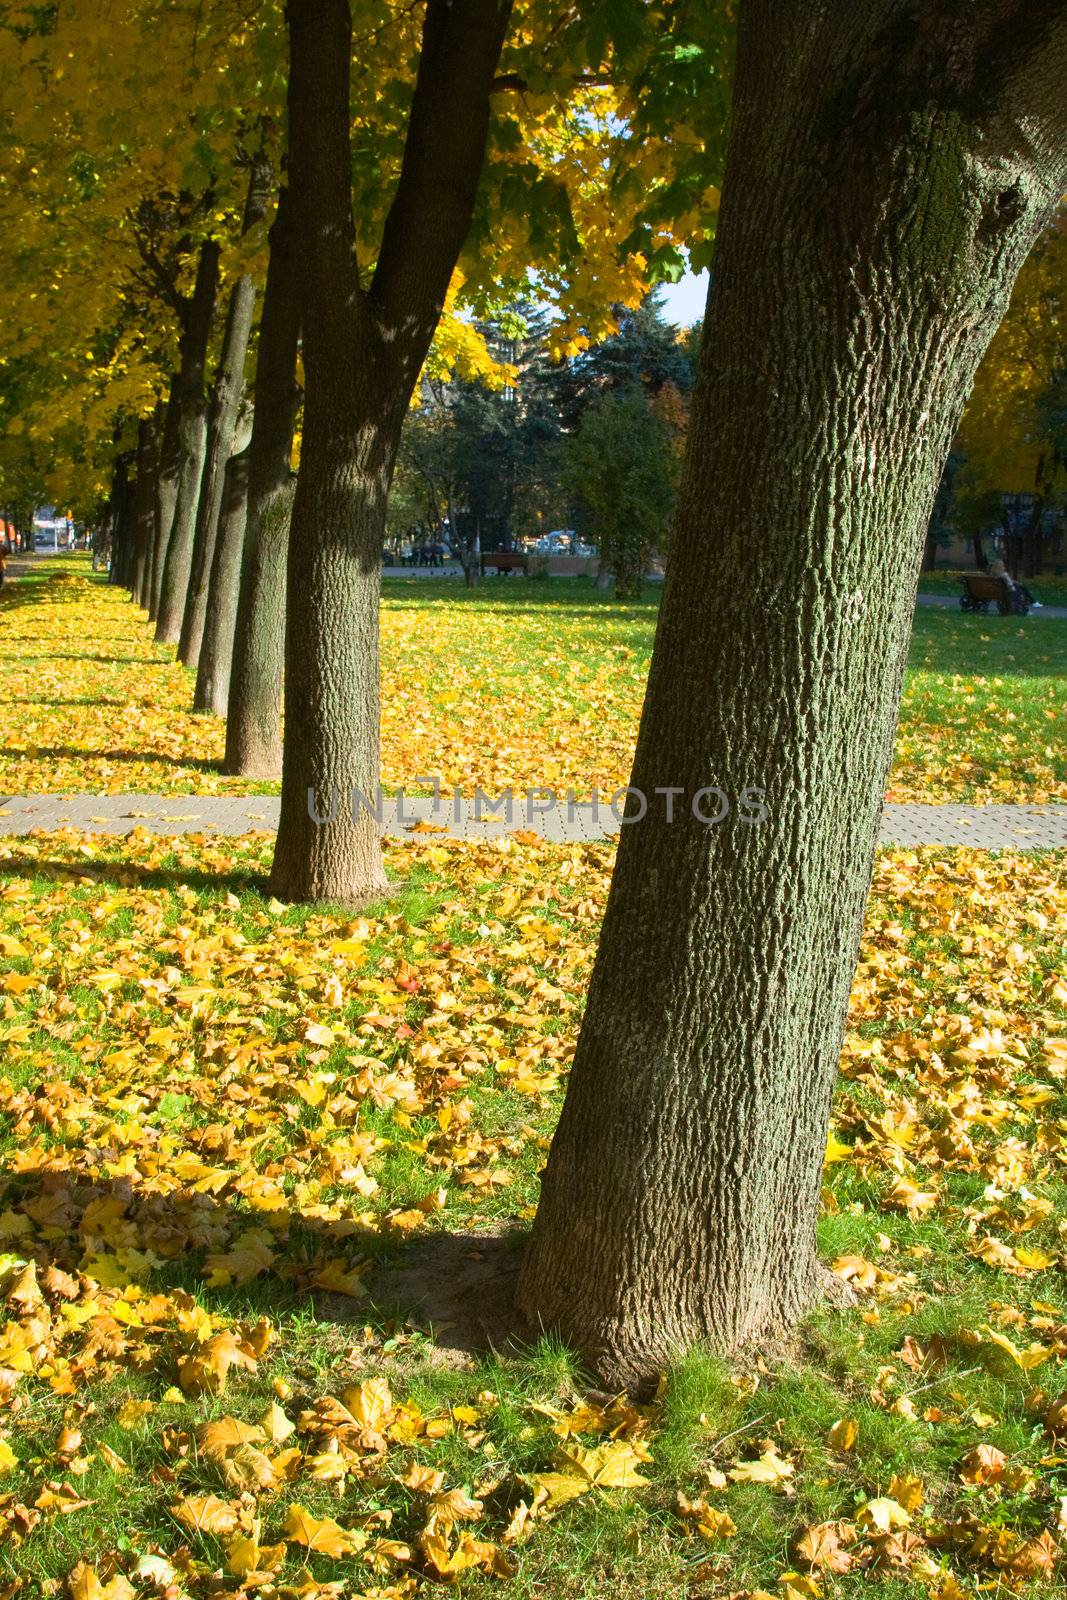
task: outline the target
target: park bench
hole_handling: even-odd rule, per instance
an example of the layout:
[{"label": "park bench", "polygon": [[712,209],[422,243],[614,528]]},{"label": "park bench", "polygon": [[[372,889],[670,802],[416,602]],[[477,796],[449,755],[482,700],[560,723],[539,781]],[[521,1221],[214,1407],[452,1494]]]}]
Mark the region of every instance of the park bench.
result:
[{"label": "park bench", "polygon": [[498,574],[503,573],[520,572],[525,574],[527,570],[527,562],[526,557],[522,552],[514,551],[496,551],[498,552],[483,553],[481,557],[481,571],[484,576],[489,570],[495,570]]},{"label": "park bench", "polygon": [[977,573],[961,575],[960,582],[962,590],[960,604],[962,611],[974,613],[987,613],[990,603],[995,603],[1001,615],[1028,615],[1029,603],[1024,594],[1004,578]]}]

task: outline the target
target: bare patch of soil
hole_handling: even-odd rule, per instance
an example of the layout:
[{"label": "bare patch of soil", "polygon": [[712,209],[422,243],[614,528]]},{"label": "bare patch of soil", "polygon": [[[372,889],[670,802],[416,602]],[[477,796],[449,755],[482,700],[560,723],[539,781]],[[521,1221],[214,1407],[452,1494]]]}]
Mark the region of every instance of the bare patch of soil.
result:
[{"label": "bare patch of soil", "polygon": [[[529,1340],[530,1332],[513,1302],[522,1255],[523,1237],[511,1231],[487,1231],[430,1234],[412,1242],[394,1263],[375,1269],[366,1280],[367,1291],[377,1310],[395,1307],[404,1313],[408,1324],[424,1330],[432,1337],[437,1358],[443,1365],[470,1365],[476,1356]],[[360,1308],[350,1303],[345,1320],[360,1320]]]}]

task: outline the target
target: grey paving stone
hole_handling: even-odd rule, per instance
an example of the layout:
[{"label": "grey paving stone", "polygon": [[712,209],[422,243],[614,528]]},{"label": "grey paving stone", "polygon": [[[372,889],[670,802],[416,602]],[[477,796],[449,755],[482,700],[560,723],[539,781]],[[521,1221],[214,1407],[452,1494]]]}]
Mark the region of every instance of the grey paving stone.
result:
[{"label": "grey paving stone", "polygon": [[[277,828],[279,801],[278,796],[118,795],[34,795],[0,797],[0,834],[24,835],[34,830],[76,827],[87,832],[120,835],[142,828],[157,834],[237,834]],[[1067,805],[967,805],[891,804],[885,807],[880,834],[882,845],[965,845],[973,848],[1027,850],[1067,848]],[[489,839],[514,830],[525,830],[559,842],[603,839],[617,835],[620,826],[607,800],[594,812],[591,806],[558,804],[544,811],[518,794],[509,813],[491,814],[468,799],[458,807],[444,795],[437,806],[431,797],[384,801],[382,809],[383,832],[392,837],[436,831],[450,837]]]}]

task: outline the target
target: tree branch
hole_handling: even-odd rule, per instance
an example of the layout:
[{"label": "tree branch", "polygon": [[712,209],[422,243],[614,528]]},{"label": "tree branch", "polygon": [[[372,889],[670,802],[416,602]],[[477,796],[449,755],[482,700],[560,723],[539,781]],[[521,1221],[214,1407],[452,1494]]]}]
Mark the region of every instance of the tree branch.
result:
[{"label": "tree branch", "polygon": [[976,123],[1008,133],[1007,150],[1035,159],[1050,180],[1049,204],[1067,177],[1067,3],[1063,0],[1012,0],[992,23],[981,42],[976,61],[973,90],[973,112]]},{"label": "tree branch", "polygon": [[294,228],[303,245],[306,273],[304,338],[309,364],[321,360],[327,369],[334,353],[341,357],[352,348],[359,326],[362,297],[356,258],[351,189],[350,108],[351,10],[349,0],[288,0],[290,68],[288,90],[289,130],[289,186]]},{"label": "tree branch", "polygon": [[[522,74],[514,72],[495,75],[490,86],[490,92],[494,94],[511,90],[523,93],[529,90],[529,82]],[[618,80],[614,76],[599,74],[580,74],[569,81],[575,87],[616,87]]]},{"label": "tree branch", "polygon": [[369,294],[383,344],[398,357],[405,378],[413,384],[427,352],[458,256],[469,230],[484,157],[489,121],[491,88],[511,8],[511,0],[428,0],[419,64],[400,177],[386,221],[377,266]]},{"label": "tree branch", "polygon": [[1018,69],[1028,67],[1053,45],[1058,31],[1062,42],[1067,13],[1062,0],[1014,0],[1003,15],[997,18],[988,31],[982,47],[979,71],[982,78],[990,84],[1012,76]]},{"label": "tree branch", "polygon": [[177,288],[175,275],[167,271],[154,248],[150,244],[141,229],[136,226],[132,230],[138,253],[147,272],[138,279],[148,291],[154,290],[166,305],[173,309],[182,325],[188,312],[188,301]]}]

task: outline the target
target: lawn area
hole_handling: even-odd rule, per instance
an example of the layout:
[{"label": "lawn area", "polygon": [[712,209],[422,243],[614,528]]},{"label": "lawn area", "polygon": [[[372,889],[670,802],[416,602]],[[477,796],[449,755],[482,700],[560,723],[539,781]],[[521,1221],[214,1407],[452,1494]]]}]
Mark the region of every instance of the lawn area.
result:
[{"label": "lawn area", "polygon": [[[1051,574],[1034,577],[1023,580],[1036,600],[1047,606],[1067,606],[1067,576]],[[921,574],[918,591],[927,594],[947,594],[958,597],[960,593],[959,578],[964,569],[958,571]]]},{"label": "lawn area", "polygon": [[[393,580],[384,584],[382,615],[383,689],[383,781],[398,785],[435,772],[446,783],[497,789],[507,784],[612,791],[627,780],[653,636],[658,593],[628,606],[598,595],[589,580],[525,582],[503,578],[466,593],[455,581]],[[86,557],[49,563],[0,598],[0,659],[8,692],[0,712],[0,784],[13,791],[242,792],[270,787],[222,777],[216,769],[225,743],[220,720],[191,714],[192,682],[124,593],[89,575]],[[916,619],[888,797],[895,800],[996,802],[1067,799],[1067,628],[1055,618],[1003,619],[920,609]]]},{"label": "lawn area", "polygon": [[557,1114],[606,890],[611,849],[504,840],[483,847],[417,839],[388,851],[397,899],[357,919],[283,907],[262,895],[270,840],[92,839],[67,832],[0,845],[4,1165],[0,1273],[8,1319],[0,1334],[3,1496],[0,1579],[48,1595],[87,1551],[108,1594],[219,1595],[258,1585],[288,1597],[405,1596],[452,1577],[469,1598],[496,1591],[527,1597],[723,1595],[756,1587],[796,1600],[865,1586],[880,1595],[1048,1594],[1067,1492],[1067,1320],[1062,1285],[1067,1117],[1067,879],[1062,858],[927,850],[880,855],[854,991],[826,1171],[821,1250],[857,1303],[815,1318],[789,1345],[726,1364],[696,1353],[667,1375],[649,1406],[588,1394],[568,1354],[548,1340],[509,1342],[505,1293],[537,1193],[536,1173]]}]

